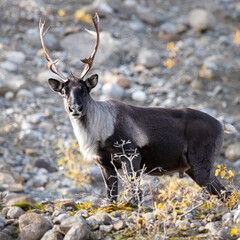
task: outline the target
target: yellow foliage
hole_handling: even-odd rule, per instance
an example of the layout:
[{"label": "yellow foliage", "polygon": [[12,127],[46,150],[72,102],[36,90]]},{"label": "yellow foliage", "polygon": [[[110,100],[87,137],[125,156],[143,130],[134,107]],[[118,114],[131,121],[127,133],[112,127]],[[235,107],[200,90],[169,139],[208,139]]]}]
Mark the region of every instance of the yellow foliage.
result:
[{"label": "yellow foliage", "polygon": [[203,64],[200,70],[199,75],[199,76],[203,78],[205,78],[209,80],[211,80],[213,77],[213,71],[210,69],[206,69],[208,68],[204,65]]},{"label": "yellow foliage", "polygon": [[58,165],[62,167],[66,170],[65,175],[67,177],[73,180],[73,182],[80,186],[84,186],[86,182],[87,183],[90,183],[90,178],[88,175],[89,171],[90,170],[86,169],[86,164],[84,167],[84,162],[79,152],[79,147],[77,143],[73,141],[69,147],[64,147],[62,142],[59,139],[57,154],[61,156],[58,161]]},{"label": "yellow foliage", "polygon": [[74,14],[74,18],[77,20],[83,21],[84,22],[91,23],[92,21],[91,15],[85,13],[85,10],[81,9],[79,10],[77,10]]},{"label": "yellow foliage", "polygon": [[238,30],[232,35],[234,35],[234,39],[233,40],[234,44],[239,45],[240,45],[240,30]]},{"label": "yellow foliage", "polygon": [[233,238],[233,236],[238,236],[240,233],[240,227],[235,228],[237,227],[232,227],[230,233],[230,234]]},{"label": "yellow foliage", "polygon": [[57,12],[60,17],[62,17],[66,15],[66,11],[62,9],[59,9],[58,12]]},{"label": "yellow foliage", "polygon": [[226,167],[225,166],[217,165],[217,168],[219,169],[216,169],[215,174],[215,176],[218,176],[220,173],[221,178],[224,179],[229,179],[234,177],[234,172],[233,174],[232,170],[227,171]]},{"label": "yellow foliage", "polygon": [[171,42],[167,44],[167,50],[170,51],[177,52],[180,50],[175,46],[174,42]]},{"label": "yellow foliage", "polygon": [[163,62],[163,66],[168,67],[166,68],[171,69],[175,64],[175,60],[170,58],[169,58],[167,60]]}]

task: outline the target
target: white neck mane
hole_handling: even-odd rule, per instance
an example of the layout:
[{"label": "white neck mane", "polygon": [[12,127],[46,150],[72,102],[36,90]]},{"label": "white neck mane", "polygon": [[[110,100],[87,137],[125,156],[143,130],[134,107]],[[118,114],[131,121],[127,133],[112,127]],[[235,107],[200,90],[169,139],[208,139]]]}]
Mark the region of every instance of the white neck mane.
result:
[{"label": "white neck mane", "polygon": [[114,131],[114,126],[116,118],[116,111],[114,105],[110,102],[105,101],[101,102],[96,102],[92,100],[89,105],[86,116],[87,118],[87,122],[84,126],[80,119],[74,119],[70,118],[73,128],[75,135],[79,144],[81,153],[83,154],[84,160],[95,160],[99,158],[98,151],[99,144],[104,143],[106,139],[112,135]]}]

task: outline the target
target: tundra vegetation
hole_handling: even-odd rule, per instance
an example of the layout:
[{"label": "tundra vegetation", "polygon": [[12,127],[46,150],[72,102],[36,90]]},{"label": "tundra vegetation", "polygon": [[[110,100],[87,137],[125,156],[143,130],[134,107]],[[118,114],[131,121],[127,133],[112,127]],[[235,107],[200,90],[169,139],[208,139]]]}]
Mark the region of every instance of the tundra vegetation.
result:
[{"label": "tundra vegetation", "polygon": [[[135,0],[127,1],[116,0],[84,1],[71,0],[67,1],[37,0],[0,0],[0,112],[0,204],[1,208],[0,221],[0,239],[43,239],[153,239],[238,239],[240,235],[239,185],[240,181],[240,135],[225,135],[224,143],[215,167],[215,176],[234,194],[224,203],[214,196],[209,195],[188,177],[180,178],[176,175],[157,178],[146,176],[142,171],[139,178],[130,177],[125,170],[117,172],[121,185],[119,204],[107,204],[103,183],[98,168],[81,157],[78,146],[74,138],[71,127],[60,101],[48,88],[46,80],[51,77],[43,59],[38,27],[39,19],[45,19],[52,27],[48,34],[46,43],[53,56],[62,60],[57,66],[64,74],[71,68],[77,75],[82,68],[79,61],[79,56],[88,56],[95,42],[83,28],[92,29],[91,17],[97,10],[101,20],[101,39],[102,48],[96,57],[94,69],[99,75],[99,85],[93,92],[94,98],[114,97],[138,106],[189,107],[201,110],[231,123],[239,130],[240,126],[239,104],[240,48],[240,32],[239,28],[240,4],[235,0],[215,1]],[[143,200],[138,207],[131,206],[129,202],[140,187],[143,192]],[[134,151],[128,158],[134,158]]]}]

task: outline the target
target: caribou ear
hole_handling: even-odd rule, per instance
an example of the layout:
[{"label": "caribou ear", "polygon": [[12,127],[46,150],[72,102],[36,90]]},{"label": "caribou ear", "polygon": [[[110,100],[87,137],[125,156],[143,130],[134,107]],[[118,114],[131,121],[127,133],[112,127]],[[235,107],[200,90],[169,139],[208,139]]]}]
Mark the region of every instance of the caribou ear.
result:
[{"label": "caribou ear", "polygon": [[48,78],[48,82],[51,89],[56,92],[60,92],[60,91],[62,88],[62,82],[61,82],[58,80],[50,78],[49,80]]},{"label": "caribou ear", "polygon": [[89,88],[89,91],[97,85],[98,81],[98,75],[96,74],[92,75],[91,77],[87,78],[85,82],[87,87]]}]

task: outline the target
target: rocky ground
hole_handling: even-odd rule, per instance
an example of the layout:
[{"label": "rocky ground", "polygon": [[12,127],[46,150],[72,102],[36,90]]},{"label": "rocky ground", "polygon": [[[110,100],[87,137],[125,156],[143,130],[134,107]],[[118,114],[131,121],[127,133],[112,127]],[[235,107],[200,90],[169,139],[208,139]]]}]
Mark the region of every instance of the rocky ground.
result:
[{"label": "rocky ground", "polygon": [[[59,96],[50,91],[46,80],[53,76],[47,68],[39,38],[38,24],[40,17],[52,26],[46,37],[46,44],[54,58],[60,59],[59,67],[66,75],[71,71],[80,76],[83,66],[78,59],[88,57],[93,49],[94,43],[92,36],[85,32],[83,28],[93,29],[86,14],[99,13],[101,34],[100,47],[91,73],[98,73],[100,82],[93,92],[93,97],[97,99],[112,97],[134,105],[168,107],[189,107],[198,109],[225,120],[240,130],[240,79],[240,34],[238,30],[240,18],[240,3],[233,0],[194,1],[188,0],[158,0],[154,1],[140,0],[97,0],[93,2],[71,0],[67,1],[45,0],[0,0],[0,7],[0,110],[0,189],[2,196],[2,209],[0,219],[0,239],[17,239],[21,234],[21,239],[112,239],[141,238],[160,239],[175,237],[176,239],[187,238],[193,235],[197,238],[210,239],[236,239],[240,237],[239,222],[239,210],[229,210],[218,202],[212,208],[208,207],[204,210],[205,218],[197,217],[202,206],[184,216],[178,221],[161,220],[159,200],[154,208],[154,198],[146,197],[145,209],[142,213],[125,205],[106,207],[104,200],[105,192],[99,169],[92,163],[77,163],[73,132]],[[232,171],[235,175],[228,188],[240,188],[240,134],[235,135],[225,135],[225,141],[216,165],[221,165],[221,171]],[[170,178],[154,179],[145,178],[145,183],[159,181],[164,189]],[[66,161],[68,158],[78,169],[74,172]],[[177,214],[184,214],[195,206],[189,204],[187,209]],[[182,183],[187,182],[190,186],[195,185],[186,177]],[[196,207],[203,200],[195,198]],[[231,227],[237,231],[230,236]],[[79,172],[78,182],[73,180]],[[84,179],[89,180],[82,185]]]}]

